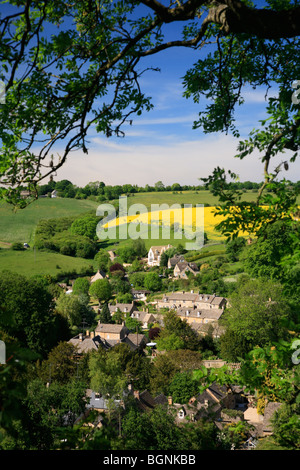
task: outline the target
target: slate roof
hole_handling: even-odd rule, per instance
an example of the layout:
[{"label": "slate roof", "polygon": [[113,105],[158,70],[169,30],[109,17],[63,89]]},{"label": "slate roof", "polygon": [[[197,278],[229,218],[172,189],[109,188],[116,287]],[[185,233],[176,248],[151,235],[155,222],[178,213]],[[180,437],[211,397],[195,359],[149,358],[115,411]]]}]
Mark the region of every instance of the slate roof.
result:
[{"label": "slate roof", "polygon": [[175,267],[179,267],[177,268],[182,272],[186,270],[186,268],[190,268],[191,271],[196,272],[198,271],[198,269],[197,265],[189,263],[185,261],[181,262],[180,260],[176,265]]},{"label": "slate roof", "polygon": [[143,343],[143,341],[146,345],[146,339],[145,335],[141,334],[130,333],[121,341],[124,343],[128,344],[131,349],[134,350],[140,347]]},{"label": "slate roof", "polygon": [[92,350],[96,350],[102,345],[102,341],[100,337],[101,336],[96,335],[93,339],[92,337],[83,335],[81,340],[80,338],[80,334],[69,340],[69,344],[70,343],[77,347],[77,350],[79,354],[85,353]]}]

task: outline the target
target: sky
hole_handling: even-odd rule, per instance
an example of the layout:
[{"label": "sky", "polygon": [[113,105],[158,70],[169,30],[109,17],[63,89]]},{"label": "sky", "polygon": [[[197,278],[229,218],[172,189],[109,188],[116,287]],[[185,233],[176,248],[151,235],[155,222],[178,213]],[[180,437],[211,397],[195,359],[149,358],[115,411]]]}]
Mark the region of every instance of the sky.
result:
[{"label": "sky", "polygon": [[[197,118],[200,111],[204,109],[205,102],[198,104],[193,103],[192,98],[186,99],[183,94],[182,78],[186,70],[196,62],[201,53],[180,48],[161,52],[147,58],[147,66],[160,67],[160,72],[150,71],[143,75],[140,84],[147,96],[151,96],[154,109],[134,117],[132,125],[124,125],[125,138],[114,137],[108,138],[95,132],[93,127],[88,135],[89,151],[86,156],[82,151],[72,152],[66,163],[57,173],[54,180],[68,179],[78,186],[83,186],[92,181],[102,181],[107,185],[131,183],[139,186],[152,185],[161,180],[166,186],[177,182],[183,185],[201,185],[200,179],[210,175],[215,167],[229,169],[239,175],[240,181],[252,181],[259,182],[263,180],[263,165],[257,152],[242,161],[234,157],[237,152],[238,140],[229,134],[222,133],[206,134],[200,129],[193,129],[193,123]],[[249,90],[245,93],[246,103],[237,110],[236,119],[242,137],[247,137],[249,131],[258,126],[258,121],[265,117],[266,102],[263,90]],[[290,170],[283,175],[294,182],[300,179],[300,161],[290,165]],[[273,168],[288,156],[284,155],[274,159]],[[174,36],[180,26],[172,25]]]}]

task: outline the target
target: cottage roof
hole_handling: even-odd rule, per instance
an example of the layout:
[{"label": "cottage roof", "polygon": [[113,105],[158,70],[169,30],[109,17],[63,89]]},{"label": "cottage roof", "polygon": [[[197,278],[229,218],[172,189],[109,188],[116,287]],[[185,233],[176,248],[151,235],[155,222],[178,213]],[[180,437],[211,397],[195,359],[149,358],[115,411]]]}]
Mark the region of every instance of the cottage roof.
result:
[{"label": "cottage roof", "polygon": [[90,282],[92,283],[100,279],[104,279],[106,276],[105,272],[102,270],[98,270],[96,274],[93,276],[91,278]]},{"label": "cottage roof", "polygon": [[129,345],[129,347],[133,350],[134,350],[140,347],[143,343],[143,341],[146,345],[146,339],[145,335],[136,333],[129,333],[124,339],[122,342],[124,342]]},{"label": "cottage roof", "polygon": [[134,306],[134,302],[133,302],[129,304],[121,303],[117,303],[114,305],[108,304],[108,307],[110,311],[110,313],[113,313],[117,312],[118,308],[123,313],[131,311]]},{"label": "cottage roof", "polygon": [[180,256],[178,255],[174,255],[171,259],[170,257],[168,262],[171,266],[171,267],[175,266],[178,262],[184,262],[184,258],[181,254]]},{"label": "cottage roof", "polygon": [[79,334],[73,338],[69,340],[69,343],[73,344],[77,349],[78,353],[81,354],[92,350],[96,350],[102,345],[102,341],[100,337],[98,335],[92,338],[92,337]]},{"label": "cottage roof", "polygon": [[219,320],[219,319],[223,313],[222,309],[201,309],[194,307],[187,308],[189,307],[179,307],[176,311],[177,315],[178,315],[182,317],[187,317],[204,319],[215,320]]},{"label": "cottage roof", "polygon": [[163,405],[168,403],[168,400],[166,396],[162,393],[161,394],[154,398],[155,403],[158,405]]},{"label": "cottage roof", "polygon": [[195,272],[198,271],[198,267],[197,265],[193,263],[189,263],[185,261],[180,261],[176,264],[175,268],[177,267],[181,273],[182,272],[186,270],[187,269],[188,269]]},{"label": "cottage roof", "polygon": [[149,251],[148,254],[149,255],[150,250],[153,253],[154,257],[154,259],[158,259],[156,258],[162,254],[162,252],[163,252],[172,247],[171,245],[164,245],[160,246],[151,246]]},{"label": "cottage roof", "polygon": [[124,329],[125,331],[126,332],[130,332],[129,331],[125,325],[111,324],[107,324],[101,323],[99,322],[95,330],[95,332],[97,332],[102,333],[100,332],[107,333],[121,333]]},{"label": "cottage roof", "polygon": [[149,290],[143,289],[131,289],[131,293],[134,294],[149,294],[150,292]]},{"label": "cottage roof", "polygon": [[224,297],[217,296],[214,294],[201,294],[199,293],[197,300],[197,302],[206,303],[215,306],[220,306],[225,299]]},{"label": "cottage roof", "polygon": [[197,299],[198,295],[197,293],[181,292],[174,292],[172,293],[164,294],[163,299],[164,301],[165,299],[168,301],[182,301],[186,300],[195,302]]}]

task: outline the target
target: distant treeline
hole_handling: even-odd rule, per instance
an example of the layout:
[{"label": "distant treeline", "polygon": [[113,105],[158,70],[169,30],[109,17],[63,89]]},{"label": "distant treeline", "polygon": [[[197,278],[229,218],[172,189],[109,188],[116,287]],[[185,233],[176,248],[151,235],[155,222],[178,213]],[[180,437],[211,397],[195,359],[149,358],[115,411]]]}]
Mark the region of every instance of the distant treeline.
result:
[{"label": "distant treeline", "polygon": [[[73,184],[71,181],[65,179],[57,182],[51,181],[47,184],[38,187],[38,196],[50,196],[55,189],[58,197],[82,199],[93,199],[99,202],[117,199],[122,195],[132,195],[136,193],[147,192],[157,192],[161,191],[176,192],[192,190],[192,191],[207,190],[203,185],[181,185],[177,183],[165,186],[162,181],[158,181],[154,186],[146,185],[144,187],[130,184],[118,185],[107,185],[103,182],[98,181],[89,183],[83,187],[79,187]],[[237,182],[231,183],[232,188],[257,191],[259,189],[262,183],[257,183],[249,181]],[[290,184],[300,185],[300,180],[299,182]]]}]

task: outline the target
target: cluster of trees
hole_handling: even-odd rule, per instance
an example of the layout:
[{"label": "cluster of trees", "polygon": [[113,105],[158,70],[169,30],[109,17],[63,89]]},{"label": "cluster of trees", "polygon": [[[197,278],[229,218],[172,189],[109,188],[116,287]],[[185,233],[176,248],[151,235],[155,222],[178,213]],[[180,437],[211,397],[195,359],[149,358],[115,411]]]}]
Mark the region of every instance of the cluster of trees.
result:
[{"label": "cluster of trees", "polygon": [[89,259],[93,259],[98,250],[96,233],[96,228],[100,218],[92,214],[88,214],[78,217],[66,217],[54,219],[44,219],[40,220],[37,226],[35,236],[35,247],[39,249],[44,249],[58,252],[64,255],[80,257]]}]

